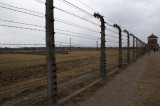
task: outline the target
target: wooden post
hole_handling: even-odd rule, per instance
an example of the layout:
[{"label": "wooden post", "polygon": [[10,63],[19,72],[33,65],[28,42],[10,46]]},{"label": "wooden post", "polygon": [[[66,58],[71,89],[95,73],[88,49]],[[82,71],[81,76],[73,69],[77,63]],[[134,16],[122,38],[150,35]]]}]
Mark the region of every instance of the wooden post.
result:
[{"label": "wooden post", "polygon": [[54,15],[53,11],[54,9],[53,4],[53,0],[46,0],[46,64],[47,80],[47,94],[48,106],[57,106],[57,76],[56,67],[55,50],[55,39],[54,35],[55,37],[54,26]]},{"label": "wooden post", "polygon": [[117,25],[117,24],[113,24],[115,25],[113,26],[119,30],[119,59],[118,57],[119,68],[123,67],[122,66],[122,45],[121,32],[122,32],[120,26]]},{"label": "wooden post", "polygon": [[123,31],[127,33],[127,61],[129,64],[130,60],[130,36],[128,31],[126,30]]},{"label": "wooden post", "polygon": [[95,18],[96,18],[100,19],[101,23],[101,76],[104,77],[106,76],[106,60],[105,47],[105,22],[103,16],[102,16],[99,14],[98,13],[94,13]]},{"label": "wooden post", "polygon": [[133,61],[135,61],[135,38],[133,34],[129,34],[133,37],[133,42],[132,55]]}]

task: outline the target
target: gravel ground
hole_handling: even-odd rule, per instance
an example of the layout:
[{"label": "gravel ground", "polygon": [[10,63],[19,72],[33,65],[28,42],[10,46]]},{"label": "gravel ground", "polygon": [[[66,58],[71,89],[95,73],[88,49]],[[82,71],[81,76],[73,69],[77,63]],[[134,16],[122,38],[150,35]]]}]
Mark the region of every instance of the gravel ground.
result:
[{"label": "gravel ground", "polygon": [[148,62],[148,56],[146,55],[142,57],[125,69],[125,71],[123,71],[120,73],[114,78],[107,83],[104,87],[100,89],[91,97],[86,100],[81,102],[80,105],[83,106],[125,106],[129,103],[128,102],[132,100],[134,93],[136,89],[136,87],[141,77],[145,71],[146,70],[146,66]]},{"label": "gravel ground", "polygon": [[129,102],[127,106],[160,106],[160,82],[159,84],[160,80],[160,52],[152,52],[148,59],[148,64],[147,64],[145,72],[141,78],[140,81],[137,86],[136,89],[133,99]]}]

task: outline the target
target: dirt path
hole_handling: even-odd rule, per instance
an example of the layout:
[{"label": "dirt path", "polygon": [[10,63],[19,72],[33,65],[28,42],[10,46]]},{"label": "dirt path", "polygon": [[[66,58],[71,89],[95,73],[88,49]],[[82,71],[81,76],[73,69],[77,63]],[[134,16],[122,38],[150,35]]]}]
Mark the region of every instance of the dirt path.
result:
[{"label": "dirt path", "polygon": [[152,53],[148,58],[147,66],[146,67],[145,74],[143,75],[138,83],[133,99],[127,104],[130,106],[160,106],[160,52],[157,52],[153,53],[152,51]]},{"label": "dirt path", "polygon": [[[142,81],[144,82],[148,77],[142,78],[145,76],[147,76],[146,73],[146,72],[150,72],[154,70],[153,67],[156,67],[155,71],[159,73],[156,78],[158,79],[158,84],[160,80],[160,65],[160,51],[158,54],[158,52],[156,53],[152,53],[149,57],[146,55],[143,57],[142,57],[137,61],[131,65],[124,71],[119,74],[105,85],[105,86],[97,91],[93,96],[86,100],[80,103],[80,105],[85,106],[131,106],[129,105],[138,106],[144,106],[140,103],[143,101],[137,101],[140,99],[145,97],[142,95],[146,93],[136,93],[140,91],[141,90],[137,90],[142,83]],[[148,100],[152,93],[150,95],[148,93],[146,94],[147,98],[144,101],[147,100],[148,97]],[[150,92],[155,88],[153,88],[149,90],[146,90],[146,92],[150,91]],[[158,90],[158,87],[156,91],[155,89],[154,92],[159,91],[160,87]],[[134,103],[138,102],[140,105]],[[151,84],[154,81],[150,81]],[[134,99],[137,97],[138,95],[138,99]],[[155,73],[152,74],[153,77],[154,75],[153,74],[157,74]],[[157,82],[156,84],[158,85]],[[141,89],[142,90],[145,88]],[[143,78],[143,80],[141,79]],[[149,66],[150,65],[152,66]],[[151,88],[151,85],[150,86]]]}]

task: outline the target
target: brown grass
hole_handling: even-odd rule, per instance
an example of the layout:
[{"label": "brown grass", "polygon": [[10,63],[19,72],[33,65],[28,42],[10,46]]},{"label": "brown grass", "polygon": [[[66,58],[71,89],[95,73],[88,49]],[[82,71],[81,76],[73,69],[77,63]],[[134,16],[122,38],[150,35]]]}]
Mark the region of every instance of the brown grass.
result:
[{"label": "brown grass", "polygon": [[[0,54],[0,91],[7,90],[4,92],[9,92],[11,89],[16,87],[22,90],[20,86],[26,86],[31,84],[37,86],[44,85],[46,81],[46,67],[45,65],[46,61],[46,57],[43,55],[38,55],[20,54]],[[96,69],[97,73],[100,70],[96,67],[99,67],[100,63],[100,51],[72,51],[71,53],[67,54],[56,54],[56,60],[58,75],[57,73],[58,78],[58,82],[60,79],[64,82],[70,79],[74,79],[75,77],[87,74],[94,73],[93,69]],[[116,50],[106,50],[107,60],[108,65],[113,65],[114,67],[112,68],[116,68],[115,66],[118,62],[118,51]],[[126,56],[126,51],[124,51],[122,56]],[[43,81],[43,83],[42,83],[38,81]],[[0,96],[1,97],[3,98],[3,96]]]},{"label": "brown grass", "polygon": [[[46,57],[42,55],[32,55],[26,54],[28,55],[24,54],[0,54],[0,70],[2,70],[10,68],[17,68],[31,66],[41,64],[45,64],[46,62]],[[100,56],[100,52],[98,51],[72,51],[71,53],[67,54],[57,54],[56,57],[56,61],[58,62],[62,61],[66,61],[76,59],[91,57],[93,56],[94,57]],[[106,53],[106,55],[116,55],[118,56],[118,51],[116,50],[107,50]],[[115,57],[117,56],[113,56]]]}]

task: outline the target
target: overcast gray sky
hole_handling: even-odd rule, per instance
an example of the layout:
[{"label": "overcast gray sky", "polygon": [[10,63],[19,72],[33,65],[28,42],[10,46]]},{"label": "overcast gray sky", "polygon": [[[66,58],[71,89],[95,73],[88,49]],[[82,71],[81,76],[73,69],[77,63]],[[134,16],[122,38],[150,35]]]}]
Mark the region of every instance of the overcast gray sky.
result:
[{"label": "overcast gray sky", "polygon": [[[105,21],[112,24],[116,23],[120,25],[123,29],[127,29],[130,33],[132,33],[146,43],[147,43],[147,37],[153,33],[154,34],[159,37],[158,41],[160,45],[160,29],[159,31],[160,25],[160,0],[79,0],[91,7],[97,11],[104,16],[108,18],[114,22],[112,22],[106,19]],[[26,43],[33,44],[44,44],[45,42],[45,32],[32,31],[13,28],[5,27],[0,26],[0,44],[3,43],[19,43],[28,44]],[[45,19],[43,18],[37,17],[30,15],[14,11],[5,9],[0,7],[0,19],[21,22],[30,24],[34,24],[38,25],[45,26]],[[33,0],[0,0],[0,2],[19,7],[22,7],[31,10],[39,12],[45,14],[45,5],[40,3]],[[58,10],[55,10],[55,17],[61,19],[78,24],[82,26],[84,26],[100,32],[100,27],[99,27],[77,18],[66,14]],[[69,6],[64,3],[60,2],[60,0],[54,0],[55,2],[55,6],[75,14],[100,25],[100,21],[81,12]],[[82,44],[87,44],[91,45],[96,43],[97,40],[68,36],[60,34],[56,34],[56,41],[67,42],[69,42],[70,37],[71,39],[72,37],[73,43]],[[86,30],[70,26],[57,22],[55,22],[55,28],[60,29],[66,30],[93,36],[98,37],[101,35],[87,30]],[[76,0],[66,0],[68,1],[83,9],[92,14],[94,13],[94,11],[88,8]],[[22,27],[45,30],[44,28],[29,26],[18,24],[11,23],[0,21],[0,24],[7,25],[12,25]],[[106,34],[110,34],[112,35],[114,34],[106,30]],[[0,6],[7,7],[7,6],[0,4]],[[58,46],[61,43],[57,43]],[[117,35],[115,34],[115,36],[119,36]],[[112,29],[115,30],[116,32],[116,29]]]}]

